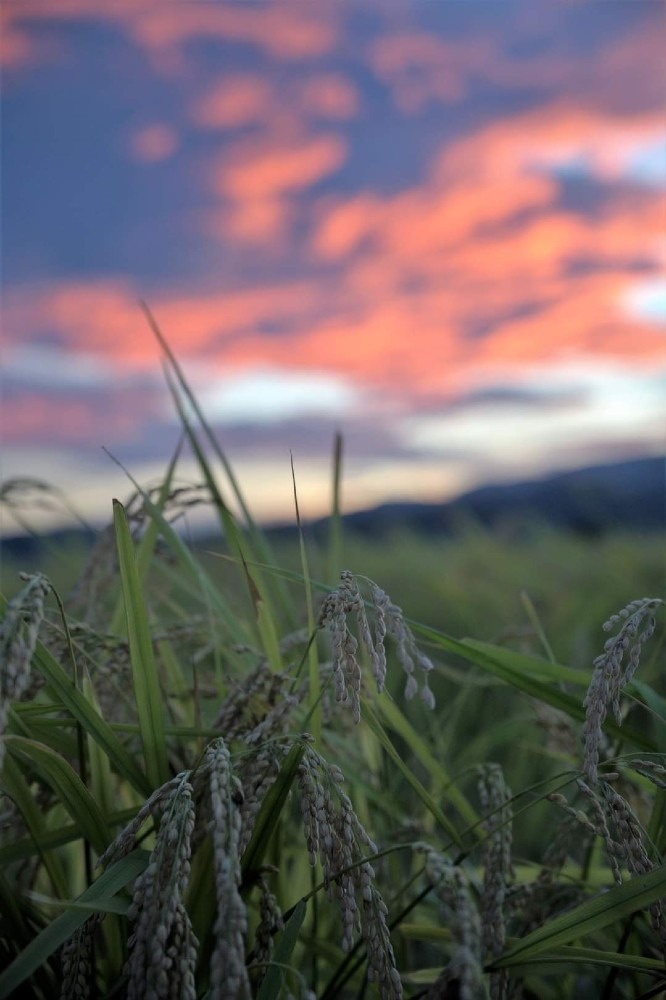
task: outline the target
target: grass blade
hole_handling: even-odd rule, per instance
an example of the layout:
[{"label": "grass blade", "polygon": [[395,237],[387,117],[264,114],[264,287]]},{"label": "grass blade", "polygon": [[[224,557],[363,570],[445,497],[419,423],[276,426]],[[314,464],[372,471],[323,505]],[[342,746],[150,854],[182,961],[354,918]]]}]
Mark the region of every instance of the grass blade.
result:
[{"label": "grass blade", "polygon": [[388,735],[367,702],[363,702],[362,717],[376,737],[390,758],[422,802],[444,831],[458,847],[462,849],[463,845],[460,834],[454,825],[441,810],[432,797],[412,772],[393,745]]},{"label": "grass blade", "polygon": [[[87,909],[68,911],[62,914],[40,933],[31,942],[0,976],[0,1000],[4,1000],[49,958],[91,915]],[[112,900],[130,881],[134,881],[147,865],[149,857],[148,851],[136,850],[105,871],[77,900],[83,904],[98,904],[103,908],[113,905]]]},{"label": "grass blade", "polygon": [[60,801],[80,829],[83,837],[89,842],[98,854],[102,854],[110,842],[110,833],[99,807],[78,775],[66,761],[48,746],[20,736],[6,735],[5,739],[8,751],[19,761],[27,764],[33,769],[51,786],[58,796]]},{"label": "grass blade", "polygon": [[122,589],[125,606],[135,698],[148,778],[154,787],[164,784],[170,776],[164,728],[163,700],[152,648],[152,640],[134,555],[134,548],[124,509],[120,501],[114,500],[113,509]]},{"label": "grass blade", "polygon": [[257,994],[257,1000],[277,1000],[284,983],[286,972],[285,967],[289,965],[307,909],[306,901],[300,900],[295,906],[291,915],[278,939],[273,958],[274,963],[269,966]]},{"label": "grass blade", "polygon": [[637,911],[645,908],[666,894],[666,864],[645,875],[637,876],[578,906],[566,913],[548,922],[525,937],[492,963],[492,969],[509,968],[529,959],[601,929]]},{"label": "grass blade", "polygon": [[278,821],[305,750],[305,744],[301,740],[292,746],[275,781],[265,797],[254,825],[252,836],[241,860],[244,883],[249,883],[260,867],[271,836],[276,828]]},{"label": "grass blade", "polygon": [[470,827],[478,823],[479,817],[466,798],[452,782],[443,764],[435,758],[422,738],[400,710],[394,701],[387,697],[382,697],[377,700],[377,706],[385,721],[407,744],[412,752],[430,775],[439,793],[449,800]]},{"label": "grass blade", "polygon": [[96,742],[115,771],[124,778],[143,796],[150,793],[152,787],[130,753],[118,739],[113,730],[81,692],[45,646],[38,641],[33,658],[33,665],[45,677],[49,691],[82,727],[87,734]]}]

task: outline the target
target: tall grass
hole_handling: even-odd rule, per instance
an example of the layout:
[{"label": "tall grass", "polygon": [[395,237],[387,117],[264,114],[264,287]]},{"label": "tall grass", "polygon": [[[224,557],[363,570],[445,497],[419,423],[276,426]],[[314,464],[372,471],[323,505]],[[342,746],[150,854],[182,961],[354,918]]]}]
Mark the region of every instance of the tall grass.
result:
[{"label": "tall grass", "polygon": [[[253,521],[230,465],[195,402],[182,372],[161,337],[173,397],[225,538],[224,560],[196,554],[171,525],[177,455],[157,492],[138,491],[129,510],[118,502],[78,587],[62,600],[46,575],[32,573],[4,608],[0,700],[2,819],[0,857],[0,997],[359,998],[655,997],[666,985],[661,899],[666,895],[664,796],[666,788],[666,703],[659,689],[657,658],[664,639],[663,602],[656,598],[603,609],[604,594],[569,591],[561,597],[571,615],[591,601],[609,630],[588,664],[575,642],[565,663],[543,594],[514,595],[528,632],[502,634],[502,622],[485,619],[480,639],[457,639],[420,615],[419,577],[408,580],[398,541],[383,557],[386,576],[364,565],[363,545],[346,550],[339,517],[340,444],[333,470],[333,524],[328,552],[313,552],[301,532],[298,561],[286,566]],[[492,602],[492,552],[467,548],[469,564],[442,565],[437,602],[447,602],[447,586],[478,588],[477,603]]]}]

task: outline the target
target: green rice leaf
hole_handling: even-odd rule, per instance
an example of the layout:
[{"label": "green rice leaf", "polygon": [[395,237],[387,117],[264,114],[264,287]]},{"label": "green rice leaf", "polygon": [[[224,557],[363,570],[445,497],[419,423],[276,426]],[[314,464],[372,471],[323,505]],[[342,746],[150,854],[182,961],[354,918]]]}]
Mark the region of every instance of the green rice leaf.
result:
[{"label": "green rice leaf", "polygon": [[[150,784],[132,756],[118,739],[109,725],[78,689],[73,680],[60,665],[46,647],[38,640],[33,657],[33,668],[40,672],[46,681],[48,691],[76,721],[80,723],[84,730],[100,747],[116,772],[127,780],[144,798],[152,790]],[[0,610],[4,610],[6,601],[0,596]]]},{"label": "green rice leaf", "polygon": [[[15,990],[81,927],[91,912],[86,908],[68,911],[62,914],[32,940],[0,976],[0,1000],[6,998]],[[91,904],[102,912],[113,904],[114,897],[130,882],[134,881],[147,865],[150,853],[142,850],[135,850],[105,871],[76,901],[82,904]]]},{"label": "green rice leaf", "polygon": [[[554,679],[562,680],[570,674],[578,676],[579,672],[558,667],[538,658],[526,657],[533,664],[530,672],[523,671],[525,654],[514,653],[503,648],[467,639],[459,641],[434,629],[409,621],[412,629],[438,647],[465,659],[517,689],[564,712],[575,720],[584,721],[585,713],[581,699],[577,699],[555,686]],[[640,732],[625,723],[621,727],[611,719],[606,719],[603,730],[616,738],[630,742],[640,749],[653,753],[656,749],[653,741]],[[545,682],[534,676],[535,660],[544,677],[554,678],[552,682]]]},{"label": "green rice leaf", "polygon": [[286,968],[290,962],[307,909],[307,903],[301,899],[295,906],[281,934],[278,936],[273,958],[275,964],[271,964],[267,970],[257,994],[257,1000],[277,1000],[284,983],[286,972]]},{"label": "green rice leaf", "polygon": [[68,896],[66,879],[60,858],[50,852],[49,846],[43,842],[47,834],[44,813],[38,806],[19,766],[12,755],[6,755],[3,768],[0,774],[0,788],[15,804],[23,820],[30,838],[29,858],[38,852],[57,896],[64,897]]},{"label": "green rice leaf", "polygon": [[462,838],[455,826],[447,817],[401,757],[377,717],[372,710],[368,702],[364,700],[362,714],[362,718],[373,732],[388,755],[425,806],[441,827],[456,845],[461,848],[463,847]]},{"label": "green rice leaf", "polygon": [[165,783],[170,777],[164,728],[163,699],[154,658],[149,624],[134,556],[134,548],[124,509],[120,501],[114,500],[113,507],[122,589],[125,606],[135,698],[148,778],[155,789]]},{"label": "green rice leaf", "polygon": [[7,735],[5,739],[8,751],[20,762],[35,770],[53,789],[81,832],[98,854],[102,854],[110,842],[110,833],[99,807],[82,781],[66,760],[46,745],[18,736]]},{"label": "green rice leaf", "polygon": [[592,964],[655,975],[664,975],[664,961],[633,955],[568,945],[551,949],[529,958],[523,959],[520,966],[512,967],[517,972],[522,966],[526,972],[533,971],[535,966],[541,966],[545,964]]},{"label": "green rice leaf", "polygon": [[435,758],[425,742],[391,698],[385,695],[379,698],[376,703],[378,709],[385,721],[407,744],[414,755],[428,772],[438,793],[450,802],[469,826],[475,826],[480,819],[467,799],[453,783],[441,761]]},{"label": "green rice leaf", "polygon": [[299,740],[291,748],[275,781],[264,798],[254,826],[252,836],[241,860],[244,883],[250,883],[261,865],[270,839],[276,828],[290,789],[294,781],[305,750],[305,743]]},{"label": "green rice leaf", "polygon": [[332,492],[332,506],[329,524],[328,547],[328,581],[330,586],[334,586],[342,569],[342,543],[343,529],[341,511],[341,489],[342,467],[343,439],[341,433],[336,431],[334,443]]},{"label": "green rice leaf", "polygon": [[645,875],[637,876],[580,905],[543,925],[522,939],[492,963],[492,969],[509,968],[541,954],[601,929],[642,909],[666,895],[666,864]]},{"label": "green rice leaf", "polygon": [[[31,828],[31,839],[23,839],[2,845],[0,849],[0,867],[32,857],[36,852],[43,856],[45,863],[49,852],[58,847],[74,842],[82,838],[82,831],[78,825],[69,824],[53,830],[41,829],[37,830]],[[131,807],[106,816],[108,825],[124,825],[134,817],[137,811],[136,807]],[[0,786],[5,786],[6,782],[4,777],[0,782]],[[25,782],[21,777],[21,784],[27,789]],[[5,761],[5,769],[9,762]],[[40,812],[35,804],[35,809]]]}]

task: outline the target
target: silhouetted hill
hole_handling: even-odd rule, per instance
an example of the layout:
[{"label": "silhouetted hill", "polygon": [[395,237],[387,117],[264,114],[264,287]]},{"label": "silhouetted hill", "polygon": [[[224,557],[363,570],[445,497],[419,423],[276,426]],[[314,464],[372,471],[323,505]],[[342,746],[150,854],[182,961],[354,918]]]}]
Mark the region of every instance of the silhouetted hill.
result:
[{"label": "silhouetted hill", "polygon": [[392,503],[348,515],[344,523],[358,532],[379,535],[399,527],[426,533],[450,533],[464,520],[472,520],[490,528],[509,521],[516,524],[538,520],[577,532],[596,534],[620,528],[627,530],[662,531],[666,530],[666,466],[663,459],[643,459],[616,464],[599,466],[566,472],[540,479],[481,487],[444,504]]},{"label": "silhouetted hill", "polygon": [[[344,526],[353,531],[378,538],[398,529],[424,534],[449,534],[455,532],[461,523],[472,521],[491,529],[503,525],[518,527],[540,521],[555,527],[587,534],[599,534],[619,529],[653,532],[666,531],[666,467],[663,459],[642,459],[570,471],[535,480],[481,487],[443,504],[407,503],[392,503],[345,515]],[[61,550],[72,543],[84,548],[92,543],[94,535],[83,531],[68,530],[55,533],[45,538],[19,536],[2,540],[2,550],[10,557],[32,561],[39,556],[44,546]],[[327,518],[309,524],[309,532],[316,537],[324,537],[327,527]],[[269,533],[281,537],[295,535],[295,525],[270,527]]]}]

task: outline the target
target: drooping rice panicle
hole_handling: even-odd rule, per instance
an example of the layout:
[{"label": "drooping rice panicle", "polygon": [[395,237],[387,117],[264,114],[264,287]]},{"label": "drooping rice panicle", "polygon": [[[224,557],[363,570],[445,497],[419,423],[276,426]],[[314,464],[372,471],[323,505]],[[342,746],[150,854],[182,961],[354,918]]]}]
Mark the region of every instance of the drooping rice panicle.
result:
[{"label": "drooping rice panicle", "polygon": [[363,860],[363,849],[376,854],[377,848],[359,820],[347,795],[339,788],[345,777],[337,766],[328,764],[313,747],[307,746],[299,767],[298,776],[304,829],[310,864],[315,865],[318,859],[323,867],[324,883],[329,900],[337,899],[342,923],[342,948],[346,953],[352,948],[355,934],[362,932],[368,956],[368,972],[377,984],[381,1000],[401,1000],[402,984],[397,970],[386,919],[387,909],[374,882],[375,873],[371,863]]},{"label": "drooping rice panicle", "polygon": [[127,999],[132,1000],[159,1000],[174,997],[190,1000],[196,999],[195,974],[198,945],[183,901],[190,874],[191,838],[195,823],[195,812],[189,775],[183,775],[170,792],[163,811],[147,867],[135,882],[133,897],[128,916],[134,926],[129,942]]},{"label": "drooping rice panicle", "polygon": [[269,964],[273,956],[274,948],[274,936],[276,932],[285,928],[281,910],[276,897],[270,889],[267,880],[264,876],[260,876],[257,881],[260,893],[259,904],[259,921],[255,930],[254,953],[255,962],[260,966]]},{"label": "drooping rice panicle", "polygon": [[631,768],[648,779],[659,788],[666,789],[666,767],[658,762],[647,759],[632,758],[628,763]]},{"label": "drooping rice panicle", "polygon": [[[435,709],[435,699],[428,682],[428,677],[433,668],[431,661],[420,651],[399,607],[371,580],[367,581],[371,592],[375,618],[375,634],[373,638],[362,595],[357,581],[349,571],[342,571],[338,588],[328,594],[321,608],[318,625],[330,632],[333,655],[333,673],[337,702],[350,703],[355,723],[360,722],[360,697],[362,674],[357,655],[359,644],[347,625],[347,615],[355,613],[361,642],[367,651],[378,692],[383,689],[386,675],[385,638],[387,634],[395,641],[397,659],[406,675],[405,697],[409,700],[418,692],[428,708]],[[423,673],[421,684],[416,680],[415,672],[417,668]]]},{"label": "drooping rice panicle", "polygon": [[616,635],[606,641],[603,654],[595,658],[593,676],[583,703],[586,710],[586,715],[583,727],[584,753],[583,769],[589,781],[594,785],[598,780],[598,769],[603,724],[610,708],[617,722],[621,723],[620,696],[622,689],[632,678],[638,666],[643,646],[653,633],[656,626],[654,611],[664,601],[646,598],[632,602],[604,623],[604,631],[610,631],[617,623],[624,622]]},{"label": "drooping rice panicle", "polygon": [[[31,673],[31,662],[44,614],[44,601],[51,588],[50,580],[42,574],[23,575],[25,585],[16,597],[8,603],[3,620],[0,624],[0,736],[4,735],[10,705],[21,698],[29,686]],[[0,740],[0,769],[4,758],[5,746],[4,741]]]},{"label": "drooping rice panicle", "polygon": [[229,752],[224,740],[219,738],[208,746],[205,757],[209,770],[209,790],[212,816],[211,835],[213,846],[213,862],[217,912],[213,930],[214,944],[210,967],[210,1000],[249,1000],[251,993],[245,958],[245,941],[247,930],[247,909],[240,894],[241,874],[241,846],[243,790],[240,782],[233,772]]},{"label": "drooping rice panicle", "polygon": [[60,953],[61,973],[60,1000],[87,1000],[91,995],[91,977],[92,973],[91,960],[91,954],[94,934],[96,929],[101,921],[101,915],[96,914],[86,920],[74,933],[63,946]]},{"label": "drooping rice panicle", "polygon": [[486,995],[486,985],[484,977],[482,959],[482,930],[478,910],[473,899],[469,880],[465,871],[461,866],[452,864],[446,856],[424,844],[426,856],[426,875],[432,884],[445,921],[451,935],[452,949],[450,960],[426,995],[427,1000],[442,1000],[456,990],[459,1000],[475,1000]]},{"label": "drooping rice panicle", "polygon": [[[494,958],[501,954],[506,943],[505,905],[508,883],[512,873],[511,851],[512,841],[512,813],[510,803],[511,794],[505,783],[501,767],[495,764],[482,766],[479,782],[480,801],[485,814],[483,825],[487,835],[484,845],[484,877],[482,897],[482,940],[484,952]],[[501,1000],[505,997],[508,978],[506,972],[500,971],[490,976],[490,1000]]]}]

